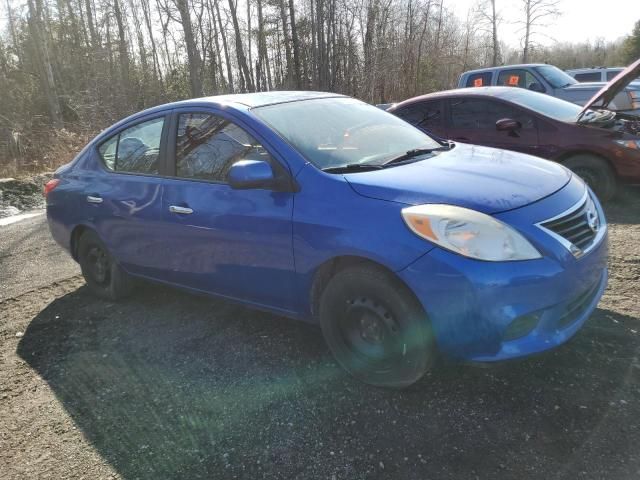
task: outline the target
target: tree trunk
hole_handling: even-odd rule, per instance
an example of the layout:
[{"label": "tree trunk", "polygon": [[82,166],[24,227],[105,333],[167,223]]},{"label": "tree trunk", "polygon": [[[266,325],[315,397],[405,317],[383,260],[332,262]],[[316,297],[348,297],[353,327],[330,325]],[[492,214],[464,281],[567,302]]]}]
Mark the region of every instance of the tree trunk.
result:
[{"label": "tree trunk", "polygon": [[246,87],[248,91],[256,91],[250,74],[242,43],[242,38],[238,21],[236,7],[233,0],[228,0],[235,34],[236,52],[239,65],[246,82]]},{"label": "tree trunk", "polygon": [[88,27],[90,32],[91,44],[94,49],[95,50],[99,49],[100,45],[100,40],[97,33],[95,26],[93,12],[91,4],[91,0],[85,0],[85,5],[87,20]]},{"label": "tree trunk", "polygon": [[499,43],[498,39],[497,26],[498,18],[497,20],[496,5],[495,0],[491,0],[492,14],[492,33],[493,51],[492,66],[497,66],[500,60]]},{"label": "tree trunk", "polygon": [[194,37],[190,14],[190,10],[188,0],[175,0],[180,16],[186,43],[191,91],[192,97],[199,97],[203,96],[202,85],[200,74],[200,70],[201,58]]},{"label": "tree trunk", "polygon": [[163,80],[162,73],[158,56],[156,43],[154,39],[152,26],[150,14],[150,9],[149,5],[148,0],[141,0],[141,4],[145,21],[145,23],[150,40],[154,67],[154,74],[158,80],[160,84],[161,90],[163,87]]},{"label": "tree trunk", "polygon": [[125,32],[125,28],[121,10],[119,0],[113,0],[113,8],[118,30],[118,48],[122,86],[126,98],[129,85],[130,73],[129,57]]},{"label": "tree trunk", "polygon": [[531,0],[526,0],[525,5],[525,13],[526,17],[525,22],[525,33],[523,49],[523,58],[522,63],[528,63],[529,57],[530,40],[531,22]]},{"label": "tree trunk", "polygon": [[222,66],[222,61],[218,35],[218,29],[213,9],[211,4],[211,0],[209,0],[208,7],[209,5],[209,12],[212,25],[213,32],[213,36],[215,47],[215,52],[217,63],[218,72],[225,91],[229,91],[229,86],[228,82],[225,78],[224,73]]},{"label": "tree trunk", "polygon": [[[263,12],[262,7],[262,0],[257,0],[258,16],[258,64],[260,67],[260,72],[261,78],[257,78],[258,84],[258,89],[267,90],[272,90],[272,85],[271,74],[265,36]],[[260,83],[262,84],[262,88],[260,88]]]},{"label": "tree trunk", "polygon": [[9,26],[11,34],[13,45],[14,50],[18,50],[18,43],[17,36],[13,14],[11,6],[9,0],[6,0],[6,6]]},{"label": "tree trunk", "polygon": [[291,22],[291,32],[293,47],[294,74],[295,78],[295,84],[298,89],[302,89],[302,80],[300,66],[300,49],[296,26],[295,18],[294,5],[294,0],[289,0],[289,11]]},{"label": "tree trunk", "polygon": [[29,11],[28,22],[29,28],[35,44],[35,48],[36,58],[41,84],[46,97],[51,122],[53,127],[59,129],[63,127],[63,122],[59,100],[51,62],[49,55],[48,41],[46,35],[42,28],[42,6],[39,0],[36,6],[33,0],[28,0],[28,7]]},{"label": "tree trunk", "polygon": [[222,39],[226,65],[227,71],[227,77],[229,88],[230,93],[234,92],[233,74],[232,69],[227,41],[225,31],[223,27],[219,7],[218,0],[213,0],[215,8],[219,26],[220,32]]},{"label": "tree trunk", "polygon": [[247,51],[249,72],[253,80],[258,86],[257,88],[259,89],[259,72],[254,75],[252,53],[252,38],[251,15],[251,0],[247,0],[247,26],[248,32],[247,36],[248,46]]},{"label": "tree trunk", "polygon": [[293,84],[293,67],[292,62],[290,38],[288,25],[287,20],[287,11],[285,3],[285,0],[280,0],[279,3],[280,11],[280,15],[283,27],[283,32],[285,52],[286,65],[285,76],[285,85],[290,88]]}]

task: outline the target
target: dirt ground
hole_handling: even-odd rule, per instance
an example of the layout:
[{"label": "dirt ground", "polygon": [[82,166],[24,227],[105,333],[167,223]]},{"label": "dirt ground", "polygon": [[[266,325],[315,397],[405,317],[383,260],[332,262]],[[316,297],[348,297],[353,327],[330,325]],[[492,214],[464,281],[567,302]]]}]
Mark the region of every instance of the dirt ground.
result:
[{"label": "dirt ground", "polygon": [[388,391],[365,386],[347,377],[333,361],[316,327],[215,300],[197,297],[161,287],[144,287],[133,299],[115,304],[92,298],[79,275],[0,301],[0,478],[173,479],[273,478],[336,479],[636,479],[640,472],[640,191],[631,191],[607,209],[610,226],[610,284],[595,314],[573,340],[556,350],[536,357],[486,368],[440,361],[434,370],[407,391]]}]

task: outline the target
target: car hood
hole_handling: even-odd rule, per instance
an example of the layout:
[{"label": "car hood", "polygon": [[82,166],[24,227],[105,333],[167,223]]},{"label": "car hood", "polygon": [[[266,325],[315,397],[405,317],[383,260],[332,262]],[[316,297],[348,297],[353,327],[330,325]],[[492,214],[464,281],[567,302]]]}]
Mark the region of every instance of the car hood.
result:
[{"label": "car hood", "polygon": [[413,205],[428,203],[440,203],[460,206],[491,214],[519,208],[553,194],[567,184],[571,177],[571,172],[558,164],[527,155],[509,151],[458,143],[451,151],[442,152],[430,158],[405,165],[367,172],[346,174],[345,178],[357,193],[367,197]]},{"label": "car hood", "polygon": [[632,81],[636,87],[637,83],[637,78],[640,74],[640,59],[638,59],[601,88],[584,106],[583,110],[581,111],[580,116],[588,109],[593,107],[597,102],[600,107],[606,108],[616,95],[628,86]]}]

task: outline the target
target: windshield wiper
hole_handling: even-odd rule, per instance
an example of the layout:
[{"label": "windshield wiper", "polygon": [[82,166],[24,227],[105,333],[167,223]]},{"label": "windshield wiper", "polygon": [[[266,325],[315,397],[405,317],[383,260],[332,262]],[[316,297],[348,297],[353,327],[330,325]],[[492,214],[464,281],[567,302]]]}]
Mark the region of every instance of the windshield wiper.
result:
[{"label": "windshield wiper", "polygon": [[329,173],[345,173],[362,171],[379,170],[383,168],[383,165],[373,164],[365,164],[356,163],[352,164],[348,164],[341,166],[323,168],[322,171]]},{"label": "windshield wiper", "polygon": [[383,167],[391,164],[398,163],[420,156],[432,153],[436,151],[441,151],[450,150],[454,144],[450,143],[441,147],[429,148],[418,148],[410,150],[402,154],[392,158],[382,164]]}]

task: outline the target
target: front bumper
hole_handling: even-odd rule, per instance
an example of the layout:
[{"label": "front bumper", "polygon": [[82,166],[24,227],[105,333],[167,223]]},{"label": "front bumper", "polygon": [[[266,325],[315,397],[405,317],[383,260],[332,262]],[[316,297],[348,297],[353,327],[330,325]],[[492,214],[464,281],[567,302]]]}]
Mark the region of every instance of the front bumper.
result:
[{"label": "front bumper", "polygon": [[486,262],[470,259],[439,248],[434,249],[400,272],[400,276],[418,297],[430,319],[440,350],[447,355],[469,361],[492,362],[534,354],[562,344],[577,332],[597,306],[607,284],[607,235],[587,254],[577,259],[561,244],[534,224],[570,207],[584,192],[584,187],[572,184],[559,192],[535,204],[496,216],[523,232],[543,255],[540,259],[516,262]]}]

